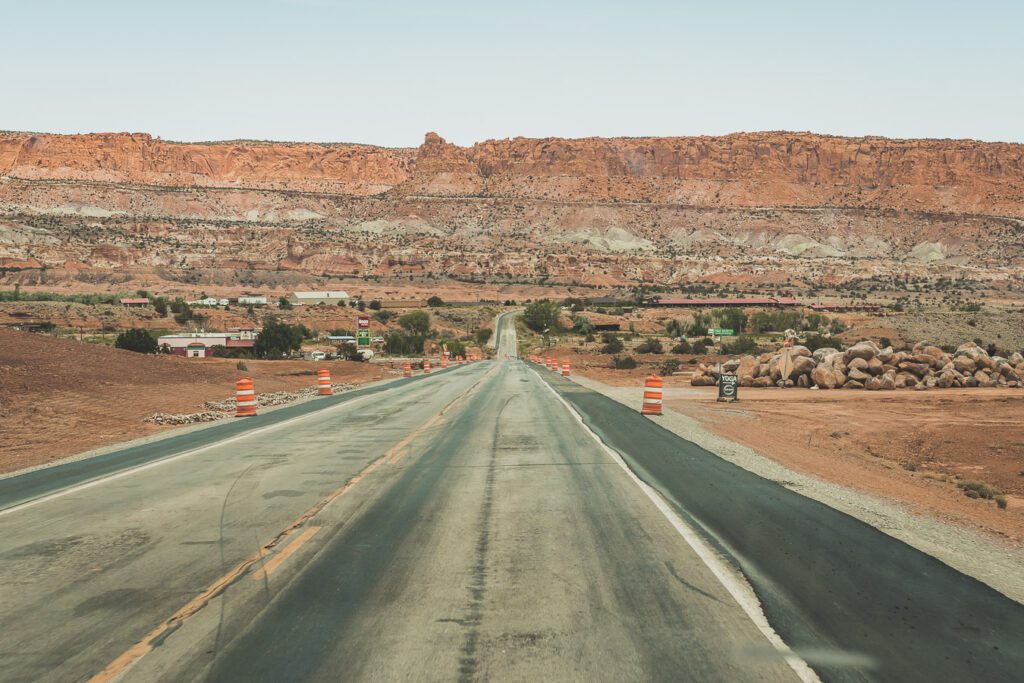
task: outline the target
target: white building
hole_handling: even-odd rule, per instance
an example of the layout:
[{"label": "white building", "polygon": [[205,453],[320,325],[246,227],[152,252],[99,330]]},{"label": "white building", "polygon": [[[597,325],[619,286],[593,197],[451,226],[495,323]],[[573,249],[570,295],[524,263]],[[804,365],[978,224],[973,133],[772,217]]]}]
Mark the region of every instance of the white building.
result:
[{"label": "white building", "polygon": [[303,292],[295,291],[288,297],[288,301],[293,305],[310,305],[323,304],[336,305],[340,303],[344,305],[348,305],[350,298],[346,291],[307,291]]},{"label": "white building", "polygon": [[238,296],[237,301],[238,305],[247,306],[245,305],[264,306],[268,304],[268,298],[265,296],[248,295]]}]

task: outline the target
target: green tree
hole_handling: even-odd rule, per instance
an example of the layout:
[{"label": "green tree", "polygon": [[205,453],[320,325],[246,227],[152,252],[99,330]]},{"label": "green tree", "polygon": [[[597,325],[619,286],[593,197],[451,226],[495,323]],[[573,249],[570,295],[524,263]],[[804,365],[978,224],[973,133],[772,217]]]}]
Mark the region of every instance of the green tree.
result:
[{"label": "green tree", "polygon": [[456,340],[450,340],[443,343],[446,345],[452,357],[457,356],[466,356],[466,348],[463,342]]},{"label": "green tree", "polygon": [[410,334],[400,331],[393,331],[385,334],[385,348],[389,354],[396,355],[401,355],[422,354],[426,336]]},{"label": "green tree", "polygon": [[595,328],[592,322],[585,316],[577,315],[573,317],[573,331],[579,334],[586,335],[592,334]]},{"label": "green tree", "polygon": [[439,307],[444,305],[444,301],[439,296],[435,295],[427,299],[426,304],[430,307]]},{"label": "green tree", "polygon": [[558,304],[548,299],[541,299],[530,304],[525,310],[523,314],[523,322],[531,329],[537,332],[544,332],[545,330],[557,328],[560,312]]},{"label": "green tree", "polygon": [[280,297],[278,304],[280,309],[285,310],[289,310],[293,308],[292,303],[285,297]]},{"label": "green tree", "polygon": [[715,316],[723,327],[727,329],[732,329],[737,335],[742,334],[745,330],[747,322],[747,315],[739,307],[730,307],[728,308],[720,309],[716,312]]},{"label": "green tree", "polygon": [[121,332],[117,337],[114,344],[116,348],[122,349],[139,353],[156,353],[158,346],[157,340],[148,330],[135,328]]},{"label": "green tree", "polygon": [[398,322],[401,327],[409,333],[413,335],[426,336],[430,333],[431,327],[431,321],[429,313],[422,311],[414,311],[399,317]]},{"label": "green tree", "polygon": [[493,330],[489,328],[480,328],[475,332],[474,336],[478,346],[482,347],[487,344],[493,334]]},{"label": "green tree", "polygon": [[275,321],[268,321],[264,325],[255,342],[254,351],[258,357],[276,359],[283,358],[300,349],[303,337],[302,330],[298,327]]},{"label": "green tree", "polygon": [[369,302],[369,309],[376,311],[380,311],[382,307],[382,301],[374,299]]},{"label": "green tree", "polygon": [[168,312],[168,305],[167,300],[163,297],[158,297],[154,302],[154,309],[157,314],[162,317],[166,316]]},{"label": "green tree", "polygon": [[[373,319],[382,324],[385,324],[395,317],[396,313],[390,310],[378,310],[372,315]],[[371,309],[372,307],[372,301],[371,303]]]}]

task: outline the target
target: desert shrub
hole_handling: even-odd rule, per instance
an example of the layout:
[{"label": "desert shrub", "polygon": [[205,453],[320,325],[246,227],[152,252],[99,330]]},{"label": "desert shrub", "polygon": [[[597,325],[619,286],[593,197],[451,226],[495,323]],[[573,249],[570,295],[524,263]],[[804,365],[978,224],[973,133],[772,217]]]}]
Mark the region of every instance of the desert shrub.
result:
[{"label": "desert shrub", "polygon": [[578,334],[587,335],[591,334],[594,330],[594,325],[587,316],[578,315],[573,317],[573,331]]},{"label": "desert shrub", "polygon": [[678,359],[669,359],[662,364],[659,371],[663,375],[671,375],[679,370],[682,364]]},{"label": "desert shrub", "polygon": [[663,353],[663,348],[662,343],[658,338],[649,337],[635,347],[636,353],[649,354],[659,354]]},{"label": "desert shrub", "polygon": [[[385,324],[391,320],[396,316],[395,312],[388,310],[376,310],[373,314],[373,319],[382,324]],[[371,303],[371,309],[372,307],[372,301]]]},{"label": "desert shrub", "polygon": [[962,489],[967,497],[976,498],[992,499],[999,494],[998,490],[984,482],[972,480],[966,480],[957,483],[958,487]]},{"label": "desert shrub", "polygon": [[607,354],[614,354],[622,352],[624,349],[624,343],[617,337],[611,336],[606,339],[604,344],[601,348],[601,352]]},{"label": "desert shrub", "polygon": [[637,362],[632,356],[613,356],[611,360],[611,367],[615,369],[633,369],[637,367]]},{"label": "desert shrub", "polygon": [[380,311],[382,308],[382,304],[380,300],[373,299],[369,303],[369,309],[376,311]]},{"label": "desert shrub", "polygon": [[279,308],[285,310],[289,310],[293,308],[293,306],[289,300],[285,297],[280,297],[278,302]]},{"label": "desert shrub", "polygon": [[812,352],[820,348],[825,348],[834,346],[835,342],[820,335],[807,336],[803,345],[807,347]]},{"label": "desert shrub", "polygon": [[422,354],[424,345],[426,339],[425,335],[411,334],[400,331],[393,331],[384,335],[385,343],[385,348],[389,354],[398,355]]},{"label": "desert shrub", "polygon": [[248,368],[247,364],[243,361],[238,361],[238,363],[236,363],[236,369],[242,371],[246,371],[249,369]]},{"label": "desert shrub", "polygon": [[703,354],[707,352],[708,347],[713,344],[706,338],[701,338],[692,343],[692,349],[694,354]]},{"label": "desert shrub", "polygon": [[436,295],[434,295],[427,299],[426,304],[430,307],[439,307],[444,305],[444,302],[442,298]]},{"label": "desert shrub", "polygon": [[750,354],[759,351],[759,347],[755,338],[748,335],[741,335],[730,343],[723,343],[720,351],[724,354]]},{"label": "desert shrub", "polygon": [[1005,496],[999,495],[995,497],[995,501],[999,509],[1007,509],[1007,501]]},{"label": "desert shrub", "polygon": [[676,345],[671,349],[671,353],[676,354],[688,354],[693,353],[693,349],[689,341],[684,339],[682,340]]}]

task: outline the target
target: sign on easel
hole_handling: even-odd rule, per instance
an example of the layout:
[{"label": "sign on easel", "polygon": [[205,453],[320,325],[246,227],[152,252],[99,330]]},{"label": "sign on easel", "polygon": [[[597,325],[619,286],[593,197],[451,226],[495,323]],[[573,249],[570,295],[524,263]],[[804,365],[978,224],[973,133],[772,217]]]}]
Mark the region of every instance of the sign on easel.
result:
[{"label": "sign on easel", "polygon": [[732,374],[724,374],[720,376],[718,385],[719,389],[718,398],[718,402],[729,401],[738,401],[738,394],[739,376]]}]

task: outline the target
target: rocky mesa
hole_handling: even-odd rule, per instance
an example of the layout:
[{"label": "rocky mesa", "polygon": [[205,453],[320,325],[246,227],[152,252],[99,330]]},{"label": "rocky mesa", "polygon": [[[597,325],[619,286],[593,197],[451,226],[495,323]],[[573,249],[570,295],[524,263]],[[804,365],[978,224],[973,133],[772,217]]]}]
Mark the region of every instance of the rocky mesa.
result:
[{"label": "rocky mesa", "polygon": [[0,265],[3,279],[31,284],[73,278],[96,282],[141,271],[171,281],[226,284],[244,269],[268,286],[301,277],[430,274],[605,285],[691,282],[695,280],[837,282],[855,278],[936,276],[1010,282],[1022,277],[1017,263],[1024,255],[1024,145],[956,140],[898,140],[770,132],[713,137],[546,139],[512,138],[459,147],[430,132],[419,149],[388,149],[369,145],[253,142],[175,143],[140,134],[53,135],[0,133]]}]

